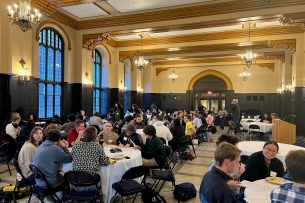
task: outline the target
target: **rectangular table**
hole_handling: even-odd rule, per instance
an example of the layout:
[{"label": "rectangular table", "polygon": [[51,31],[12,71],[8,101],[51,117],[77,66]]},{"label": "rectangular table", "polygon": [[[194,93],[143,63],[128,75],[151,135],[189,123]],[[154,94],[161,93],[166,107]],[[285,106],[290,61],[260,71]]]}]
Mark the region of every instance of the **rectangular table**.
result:
[{"label": "rectangular table", "polygon": [[266,133],[267,132],[271,132],[273,124],[272,123],[256,122],[245,122],[241,123],[241,124],[245,130],[249,130],[249,126],[252,125],[258,125],[260,128],[260,132]]}]

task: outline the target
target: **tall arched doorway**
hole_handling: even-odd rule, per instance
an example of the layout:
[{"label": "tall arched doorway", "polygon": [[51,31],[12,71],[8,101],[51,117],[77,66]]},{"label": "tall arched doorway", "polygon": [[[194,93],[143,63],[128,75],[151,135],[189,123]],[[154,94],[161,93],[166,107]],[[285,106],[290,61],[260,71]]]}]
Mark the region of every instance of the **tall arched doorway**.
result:
[{"label": "tall arched doorway", "polygon": [[214,112],[218,112],[221,106],[225,106],[226,102],[226,96],[227,90],[232,90],[233,88],[231,80],[227,76],[222,73],[218,71],[213,70],[209,69],[198,74],[190,81],[189,86],[189,90],[193,90],[193,106],[195,110],[199,110],[199,105],[202,104],[209,110]]}]

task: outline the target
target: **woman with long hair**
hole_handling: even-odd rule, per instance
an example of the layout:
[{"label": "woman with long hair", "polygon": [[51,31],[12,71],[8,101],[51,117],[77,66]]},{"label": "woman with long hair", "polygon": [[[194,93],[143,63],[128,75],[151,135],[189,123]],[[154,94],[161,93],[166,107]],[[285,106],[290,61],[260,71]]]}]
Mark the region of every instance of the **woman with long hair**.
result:
[{"label": "woman with long hair", "polygon": [[133,104],[132,106],[133,112],[134,117],[136,114],[141,114],[141,110],[139,108],[136,104]]},{"label": "woman with long hair", "polygon": [[119,102],[115,102],[114,111],[114,117],[116,122],[122,121],[124,117],[124,111],[123,107]]},{"label": "woman with long hair", "polygon": [[[18,158],[19,167],[23,176],[30,182],[35,182],[35,177],[31,170],[30,170],[29,166],[33,161],[34,156],[39,145],[42,143],[43,133],[42,129],[39,127],[34,127],[31,132],[30,135],[30,139],[24,144],[19,153]],[[17,179],[20,180],[22,179],[21,175],[17,173]]]},{"label": "woman with long hair", "polygon": [[102,137],[103,135],[104,146],[112,145],[116,145],[117,141],[119,137],[113,130],[114,127],[112,122],[110,121],[108,121],[105,125],[105,129],[101,134]]}]

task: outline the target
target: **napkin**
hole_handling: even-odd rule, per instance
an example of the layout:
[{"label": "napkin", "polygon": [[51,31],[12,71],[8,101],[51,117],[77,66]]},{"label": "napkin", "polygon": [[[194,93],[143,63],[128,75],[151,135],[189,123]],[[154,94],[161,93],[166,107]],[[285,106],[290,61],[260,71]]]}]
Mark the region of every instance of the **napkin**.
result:
[{"label": "napkin", "polygon": [[115,149],[110,149],[110,152],[113,153],[118,153],[123,151],[119,148],[113,148]]},{"label": "napkin", "polygon": [[115,164],[116,162],[117,161],[110,158],[109,159],[110,164]]}]

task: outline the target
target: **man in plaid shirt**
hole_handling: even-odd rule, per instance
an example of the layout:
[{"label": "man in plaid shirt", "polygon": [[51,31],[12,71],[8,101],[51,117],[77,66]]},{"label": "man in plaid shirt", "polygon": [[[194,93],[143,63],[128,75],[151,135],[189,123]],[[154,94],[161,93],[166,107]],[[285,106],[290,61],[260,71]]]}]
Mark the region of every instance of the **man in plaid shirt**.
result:
[{"label": "man in plaid shirt", "polygon": [[293,183],[289,183],[281,185],[280,188],[275,189],[270,193],[271,201],[273,203],[282,203],[286,202],[293,203],[305,203],[305,177],[304,173],[305,169],[305,150],[293,150],[288,153],[285,159],[285,162],[288,170],[292,179]]}]

